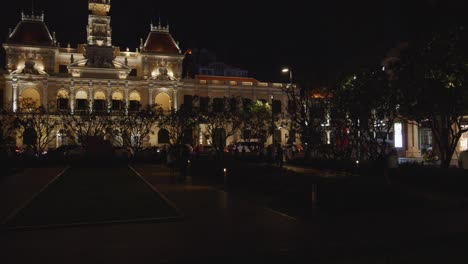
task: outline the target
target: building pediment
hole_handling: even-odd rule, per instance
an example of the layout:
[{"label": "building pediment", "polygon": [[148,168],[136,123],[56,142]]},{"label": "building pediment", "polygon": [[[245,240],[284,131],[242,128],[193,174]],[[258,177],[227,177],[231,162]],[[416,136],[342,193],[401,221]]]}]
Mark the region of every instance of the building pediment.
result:
[{"label": "building pediment", "polygon": [[132,69],[117,61],[113,60],[112,62],[112,67],[104,68],[91,67],[87,66],[88,62],[88,59],[84,59],[74,63],[67,66],[69,73],[71,73],[73,77],[87,77],[85,78],[91,77],[95,78],[126,79],[130,73]]}]

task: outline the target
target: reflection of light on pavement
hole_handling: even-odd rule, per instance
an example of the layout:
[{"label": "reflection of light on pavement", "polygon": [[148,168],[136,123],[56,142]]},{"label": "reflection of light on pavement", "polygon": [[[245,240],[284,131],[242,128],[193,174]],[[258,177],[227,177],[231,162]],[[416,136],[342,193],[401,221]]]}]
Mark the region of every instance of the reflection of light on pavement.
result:
[{"label": "reflection of light on pavement", "polygon": [[227,192],[223,191],[222,191],[220,192],[219,193],[219,197],[220,205],[222,209],[226,209],[228,208],[229,198],[229,194]]},{"label": "reflection of light on pavement", "polygon": [[173,188],[176,190],[195,191],[207,191],[212,190],[212,188],[207,186],[188,185],[187,185],[181,185],[172,187]]},{"label": "reflection of light on pavement", "polygon": [[286,165],[285,168],[294,172],[306,175],[323,177],[326,178],[332,178],[345,177],[352,176],[352,173],[344,171],[338,171],[322,169],[312,168],[296,167],[298,166]]}]

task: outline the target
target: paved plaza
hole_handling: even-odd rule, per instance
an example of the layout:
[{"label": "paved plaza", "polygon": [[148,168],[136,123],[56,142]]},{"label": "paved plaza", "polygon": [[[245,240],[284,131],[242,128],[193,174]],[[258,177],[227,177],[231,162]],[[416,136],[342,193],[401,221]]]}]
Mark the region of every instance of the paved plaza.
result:
[{"label": "paved plaza", "polygon": [[[212,263],[387,263],[423,262],[428,263],[466,263],[468,253],[465,249],[468,244],[468,211],[464,208],[414,208],[410,210],[365,212],[343,215],[329,215],[319,212],[311,219],[296,219],[215,187],[197,183],[176,181],[170,170],[163,165],[151,164],[135,164],[134,168],[144,179],[169,200],[183,213],[183,219],[176,221],[151,221],[69,226],[0,231],[0,258],[3,263]],[[0,180],[0,216],[4,219],[27,202],[65,168],[55,167],[51,168],[30,168]]]}]

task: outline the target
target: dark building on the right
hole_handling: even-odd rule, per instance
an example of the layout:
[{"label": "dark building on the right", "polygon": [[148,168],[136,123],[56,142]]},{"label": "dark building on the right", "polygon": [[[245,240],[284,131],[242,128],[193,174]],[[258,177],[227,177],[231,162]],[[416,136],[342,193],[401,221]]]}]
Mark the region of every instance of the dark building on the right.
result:
[{"label": "dark building on the right", "polygon": [[214,52],[204,48],[200,49],[194,48],[187,51],[186,57],[184,63],[184,76],[188,78],[195,78],[196,75],[221,76],[230,77],[248,77],[248,71],[237,67],[232,66],[218,60],[216,55]]}]

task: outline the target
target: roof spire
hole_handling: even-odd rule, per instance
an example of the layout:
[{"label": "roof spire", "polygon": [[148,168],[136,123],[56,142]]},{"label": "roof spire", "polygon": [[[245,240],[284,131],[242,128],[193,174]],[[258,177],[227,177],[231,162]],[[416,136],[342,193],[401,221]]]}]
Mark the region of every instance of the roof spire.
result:
[{"label": "roof spire", "polygon": [[41,15],[34,15],[34,11],[33,10],[31,15],[27,15],[23,12],[25,11],[23,9],[21,12],[21,20],[24,21],[39,21],[44,22],[44,11],[42,11]]},{"label": "roof spire", "polygon": [[164,27],[161,23],[161,18],[159,15],[158,20],[158,24],[156,25],[154,25],[152,21],[150,25],[151,31],[152,32],[169,32],[169,28],[168,24],[165,26]]}]

